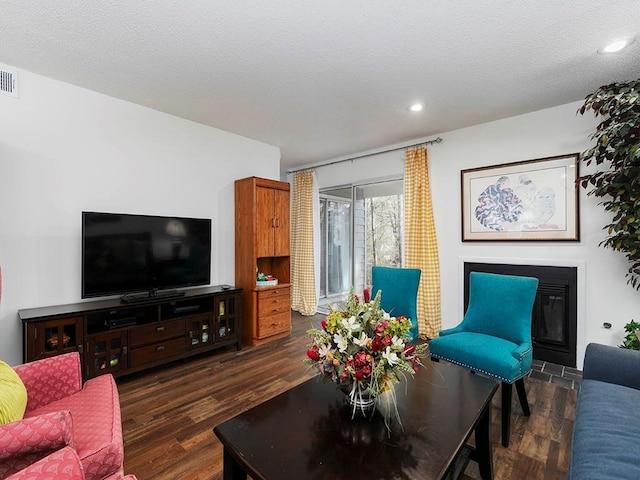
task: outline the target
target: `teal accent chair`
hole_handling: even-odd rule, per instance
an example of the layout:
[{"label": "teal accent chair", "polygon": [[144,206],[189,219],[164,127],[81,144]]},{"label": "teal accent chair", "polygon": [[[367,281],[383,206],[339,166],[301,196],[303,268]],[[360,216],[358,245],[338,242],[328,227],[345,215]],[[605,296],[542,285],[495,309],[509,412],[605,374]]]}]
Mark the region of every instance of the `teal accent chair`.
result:
[{"label": "teal accent chair", "polygon": [[417,305],[417,296],[421,273],[421,269],[409,268],[401,268],[374,266],[372,269],[372,299],[381,289],[381,308],[392,316],[396,317],[403,316],[410,319],[412,323],[410,332],[411,338],[410,342],[414,343],[418,340]]},{"label": "teal accent chair", "polygon": [[533,308],[538,285],[538,278],[475,272],[471,272],[469,279],[469,302],[467,310],[461,323],[454,328],[441,331],[439,337],[432,339],[429,344],[429,348],[431,359],[437,361],[441,359],[498,379],[502,382],[502,444],[507,448],[509,443],[512,396],[512,385],[515,383],[521,406],[525,416],[529,416],[530,412],[524,385],[524,377],[531,371],[532,355],[531,325]]}]

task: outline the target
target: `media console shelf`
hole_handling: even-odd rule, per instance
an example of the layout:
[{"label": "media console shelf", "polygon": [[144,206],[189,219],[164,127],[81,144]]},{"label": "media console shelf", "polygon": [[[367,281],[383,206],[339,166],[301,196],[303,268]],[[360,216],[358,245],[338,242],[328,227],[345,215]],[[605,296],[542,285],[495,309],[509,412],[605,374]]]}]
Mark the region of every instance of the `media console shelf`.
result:
[{"label": "media console shelf", "polygon": [[233,345],[240,351],[242,344],[242,316],[241,289],[224,285],[188,290],[179,298],[150,297],[146,302],[122,303],[120,299],[100,300],[71,304],[18,310],[18,314],[23,324],[23,338],[24,342],[23,361],[28,362],[73,351],[80,353],[85,379],[108,373],[118,376],[143,370],[224,346]]}]

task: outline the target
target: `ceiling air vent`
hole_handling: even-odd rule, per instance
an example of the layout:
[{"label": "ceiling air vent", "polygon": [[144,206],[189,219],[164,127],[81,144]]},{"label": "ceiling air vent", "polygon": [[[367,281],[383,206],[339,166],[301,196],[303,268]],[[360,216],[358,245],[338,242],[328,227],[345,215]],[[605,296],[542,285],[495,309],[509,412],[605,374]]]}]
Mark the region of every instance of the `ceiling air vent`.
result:
[{"label": "ceiling air vent", "polygon": [[17,81],[17,70],[0,64],[0,94],[18,98]]}]

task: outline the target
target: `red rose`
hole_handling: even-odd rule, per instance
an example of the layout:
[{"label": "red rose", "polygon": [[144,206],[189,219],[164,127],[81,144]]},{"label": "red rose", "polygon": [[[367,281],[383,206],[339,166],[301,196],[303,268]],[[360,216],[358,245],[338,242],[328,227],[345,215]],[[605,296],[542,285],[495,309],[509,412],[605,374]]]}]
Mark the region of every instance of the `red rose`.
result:
[{"label": "red rose", "polygon": [[318,347],[314,345],[311,349],[307,350],[306,354],[310,359],[314,361],[318,361],[320,358],[319,352],[318,351]]},{"label": "red rose", "polygon": [[369,289],[364,289],[363,292],[363,296],[365,304],[370,302],[370,294]]},{"label": "red rose", "polygon": [[325,330],[326,330],[327,324],[326,320],[322,320],[320,323],[322,328]]},{"label": "red rose", "polygon": [[361,380],[364,378],[364,375],[362,371],[360,370],[358,370],[355,374],[355,376],[356,380],[360,381]]},{"label": "red rose", "polygon": [[374,339],[371,346],[372,350],[376,352],[381,350],[382,348],[382,343],[379,338]]},{"label": "red rose", "polygon": [[391,346],[393,342],[392,341],[392,336],[389,334],[387,334],[383,337],[382,342],[385,346]]},{"label": "red rose", "polygon": [[355,356],[355,361],[356,365],[361,365],[366,364],[366,353],[362,351],[359,351]]},{"label": "red rose", "polygon": [[380,322],[379,322],[376,327],[376,332],[382,333],[389,325],[389,322],[385,320]]}]

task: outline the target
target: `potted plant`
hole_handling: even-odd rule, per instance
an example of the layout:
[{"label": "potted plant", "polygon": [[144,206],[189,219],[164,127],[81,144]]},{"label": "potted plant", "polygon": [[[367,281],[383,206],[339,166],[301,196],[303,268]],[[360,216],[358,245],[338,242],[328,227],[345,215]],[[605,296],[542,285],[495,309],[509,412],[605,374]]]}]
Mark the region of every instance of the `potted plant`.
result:
[{"label": "potted plant", "polygon": [[608,237],[599,244],[625,254],[630,263],[627,275],[627,283],[636,289],[640,288],[640,79],[632,81],[605,85],[586,97],[584,104],[578,111],[581,115],[590,110],[603,119],[590,137],[596,145],[582,153],[581,160],[588,165],[595,161],[596,165],[603,165],[608,167],[580,177],[577,182],[584,188],[592,188],[586,193],[603,199],[601,203],[605,210],[614,214],[611,222],[603,227],[608,233]]},{"label": "potted plant", "polygon": [[636,350],[640,350],[640,338],[637,336],[640,331],[640,323],[633,320],[624,326],[626,335],[620,347],[621,348],[631,349]]}]

